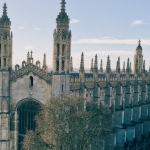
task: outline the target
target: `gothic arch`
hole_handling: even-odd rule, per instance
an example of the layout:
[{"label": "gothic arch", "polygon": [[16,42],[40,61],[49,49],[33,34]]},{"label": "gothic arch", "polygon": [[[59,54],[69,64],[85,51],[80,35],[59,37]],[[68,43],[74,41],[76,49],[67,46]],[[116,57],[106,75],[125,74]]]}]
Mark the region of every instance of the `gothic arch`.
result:
[{"label": "gothic arch", "polygon": [[19,150],[21,150],[22,145],[21,143],[23,140],[27,130],[32,130],[34,131],[36,126],[35,122],[34,118],[35,120],[35,116],[40,110],[40,106],[41,108],[42,103],[35,99],[31,98],[28,98],[24,99],[18,102],[16,106],[15,118],[15,122],[16,130],[15,129],[16,135],[15,134],[16,138],[16,143],[15,141],[16,145],[16,149]]}]

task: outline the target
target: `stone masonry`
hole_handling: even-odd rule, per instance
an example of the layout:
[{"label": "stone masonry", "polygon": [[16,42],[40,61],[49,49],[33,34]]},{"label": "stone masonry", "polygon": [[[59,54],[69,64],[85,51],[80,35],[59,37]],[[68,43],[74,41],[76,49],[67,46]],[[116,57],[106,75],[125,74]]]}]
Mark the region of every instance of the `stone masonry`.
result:
[{"label": "stone masonry", "polygon": [[[143,59],[141,41],[139,41],[135,54],[134,59],[133,73],[132,73],[130,60],[128,58],[126,67],[124,62],[122,71],[120,67],[120,56],[118,59],[116,65],[116,70],[114,73],[111,69],[111,61],[108,55],[106,70],[104,73],[103,64],[103,60],[101,60],[100,68],[98,70],[98,58],[95,54],[95,60],[92,58],[90,73],[86,73],[84,69],[84,53],[81,54],[81,59],[79,73],[75,73],[73,70],[73,55],[71,58],[71,39],[72,35],[69,29],[69,18],[65,10],[65,0],[62,0],[61,5],[61,11],[57,17],[56,22],[56,28],[53,35],[53,70],[49,73],[46,61],[46,54],[44,54],[43,65],[38,61],[34,64],[33,52],[27,54],[27,61],[23,60],[21,66],[15,64],[15,70],[12,69],[12,53],[13,35],[10,30],[11,22],[7,15],[7,9],[6,4],[4,4],[2,17],[0,19],[0,150],[20,150],[19,145],[19,139],[21,135],[20,126],[21,123],[28,124],[30,116],[23,118],[28,118],[23,122],[20,116],[23,111],[19,110],[29,102],[32,102],[40,104],[44,104],[55,96],[64,97],[64,95],[80,95],[84,96],[85,102],[94,100],[96,102],[102,103],[109,106],[112,111],[114,118],[114,126],[118,129],[116,133],[112,134],[112,145],[121,147],[130,150],[134,149],[138,150],[142,146],[144,150],[147,150],[150,142],[149,138],[150,136],[150,71],[145,70],[145,62]],[[32,110],[25,110],[28,112],[32,112]]]}]

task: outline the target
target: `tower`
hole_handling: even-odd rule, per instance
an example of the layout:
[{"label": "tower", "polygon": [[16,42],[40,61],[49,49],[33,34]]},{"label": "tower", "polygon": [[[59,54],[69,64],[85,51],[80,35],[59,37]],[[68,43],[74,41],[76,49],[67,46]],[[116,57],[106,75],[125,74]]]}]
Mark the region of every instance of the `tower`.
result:
[{"label": "tower", "polygon": [[137,47],[136,50],[134,57],[134,60],[133,73],[141,73],[142,72],[143,58],[142,50],[141,43],[141,42],[140,39]]},{"label": "tower", "polygon": [[0,131],[1,132],[0,136],[0,140],[1,144],[0,149],[9,149],[9,144],[10,138],[9,131],[10,127],[9,123],[10,113],[9,107],[10,103],[10,97],[9,84],[10,72],[12,65],[12,38],[13,40],[12,31],[10,34],[10,28],[11,24],[10,20],[7,15],[7,9],[6,4],[5,2],[3,9],[3,14],[1,18],[0,19],[0,103],[1,101],[0,116],[1,116],[0,123],[1,128]]},{"label": "tower", "polygon": [[61,11],[57,17],[56,22],[56,29],[54,30],[53,39],[53,82],[52,80],[53,88],[52,95],[54,96],[58,96],[66,94],[68,95],[70,92],[70,67],[71,49],[71,29],[69,32],[69,22],[70,20],[68,16],[65,11],[65,4],[66,4],[65,0],[62,0],[61,5]]}]

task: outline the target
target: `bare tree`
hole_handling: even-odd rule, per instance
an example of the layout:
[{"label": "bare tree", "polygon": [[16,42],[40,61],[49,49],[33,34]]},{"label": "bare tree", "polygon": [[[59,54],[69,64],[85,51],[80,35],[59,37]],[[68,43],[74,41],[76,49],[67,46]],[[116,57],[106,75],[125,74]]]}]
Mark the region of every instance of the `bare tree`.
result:
[{"label": "bare tree", "polygon": [[110,149],[111,145],[109,141],[109,143],[105,142],[108,141],[113,131],[113,123],[112,114],[110,108],[101,104],[98,104],[94,102],[90,102],[86,103],[86,110],[84,104],[84,99],[81,97],[68,96],[63,99],[58,98],[52,98],[47,104],[43,105],[39,113],[36,117],[36,127],[35,131],[28,131],[24,139],[22,148],[25,150],[52,150],[50,149],[57,150],[88,150],[92,148],[93,150],[103,149],[104,145],[107,146],[107,149]]}]

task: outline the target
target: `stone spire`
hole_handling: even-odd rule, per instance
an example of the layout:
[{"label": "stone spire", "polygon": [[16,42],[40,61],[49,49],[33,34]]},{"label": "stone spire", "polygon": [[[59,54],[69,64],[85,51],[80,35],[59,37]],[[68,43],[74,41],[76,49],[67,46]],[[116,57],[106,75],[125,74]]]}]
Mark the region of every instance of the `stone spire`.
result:
[{"label": "stone spire", "polygon": [[98,73],[98,64],[97,59],[97,55],[96,53],[95,58],[94,69],[95,73]]},{"label": "stone spire", "polygon": [[8,21],[10,24],[10,21],[7,15],[7,10],[6,3],[4,3],[3,10],[3,14],[1,20],[4,21]]},{"label": "stone spire", "polygon": [[91,66],[90,73],[93,73],[94,71],[93,59],[92,57]]},{"label": "stone spire", "polygon": [[130,73],[132,73],[131,62],[130,63]]},{"label": "stone spire", "polygon": [[70,72],[73,72],[73,63],[72,58],[71,56],[70,63]]},{"label": "stone spire", "polygon": [[48,68],[46,64],[46,54],[44,53],[43,66],[43,72],[44,70],[47,74],[48,71]]},{"label": "stone spire", "polygon": [[65,4],[66,4],[65,0],[62,0],[61,5],[61,12],[65,12]]},{"label": "stone spire", "polygon": [[130,68],[129,57],[127,61],[126,73],[130,74],[128,73],[130,73]]},{"label": "stone spire", "polygon": [[43,66],[43,67],[46,66],[46,54],[44,53]]},{"label": "stone spire", "polygon": [[120,73],[120,57],[118,57],[118,59],[116,67],[116,73]]},{"label": "stone spire", "polygon": [[133,72],[135,73],[138,72],[136,73],[141,73],[142,72],[143,64],[143,57],[141,44],[141,40],[138,41],[138,47],[137,45],[134,57],[134,63]]},{"label": "stone spire", "polygon": [[69,24],[69,20],[70,21],[68,16],[65,11],[65,4],[66,4],[65,0],[62,0],[61,5],[61,11],[58,16],[56,20],[58,24],[61,23],[65,23]]},{"label": "stone spire", "polygon": [[81,57],[80,68],[80,72],[84,73],[84,55],[82,51]]},{"label": "stone spire", "polygon": [[125,62],[124,60],[123,67],[123,73],[125,73]]},{"label": "stone spire", "polygon": [[144,59],[143,64],[142,72],[145,73],[145,61]]},{"label": "stone spire", "polygon": [[103,73],[103,63],[101,58],[100,70],[100,73]]},{"label": "stone spire", "polygon": [[111,73],[111,64],[109,54],[107,58],[106,73]]},{"label": "stone spire", "polygon": [[27,65],[30,64],[30,55],[28,51],[27,56]]}]

